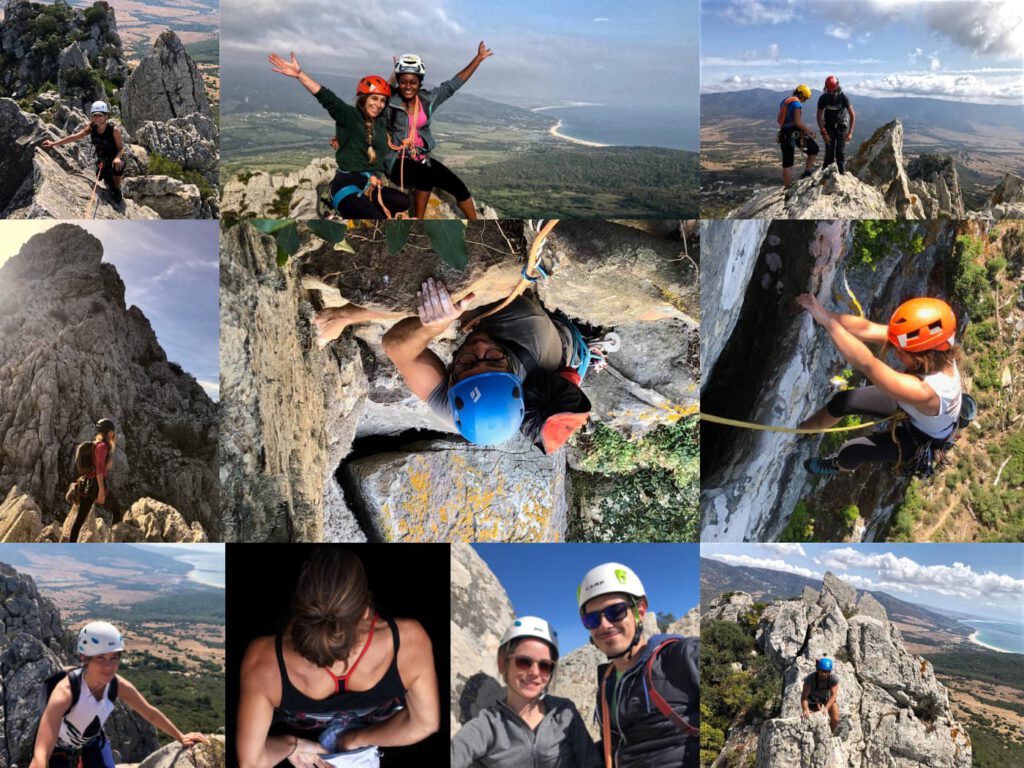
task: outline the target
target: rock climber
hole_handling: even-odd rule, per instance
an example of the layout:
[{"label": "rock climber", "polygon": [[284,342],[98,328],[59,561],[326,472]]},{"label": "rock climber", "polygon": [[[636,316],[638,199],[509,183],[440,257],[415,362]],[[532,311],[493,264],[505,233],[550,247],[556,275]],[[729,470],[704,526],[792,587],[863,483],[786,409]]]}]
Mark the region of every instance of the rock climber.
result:
[{"label": "rock climber", "polygon": [[[950,305],[937,298],[914,298],[900,305],[886,326],[857,316],[833,313],[823,308],[812,293],[796,297],[796,303],[811,314],[815,321],[826,329],[843,358],[872,382],[870,386],[839,392],[822,408],[801,424],[800,428],[813,429],[832,427],[846,415],[855,414],[884,417],[901,410],[907,417],[897,424],[894,435],[888,430],[856,437],[845,442],[834,457],[808,459],[804,465],[811,474],[831,475],[873,463],[899,464],[921,459],[922,450],[943,448],[957,427],[962,401],[961,379],[957,364],[962,354],[955,342],[957,320]],[[866,343],[884,344],[881,357],[891,345],[907,373],[896,371],[872,353]]]},{"label": "rock climber", "polygon": [[782,175],[784,187],[788,188],[792,182],[792,169],[795,157],[795,148],[799,147],[806,155],[806,166],[801,178],[810,177],[819,150],[812,133],[802,121],[802,105],[811,98],[811,90],[806,84],[800,84],[794,89],[793,94],[781,101],[777,120],[779,125],[778,139],[782,152]]},{"label": "rock climber", "polygon": [[815,712],[824,711],[828,713],[832,734],[836,733],[840,720],[838,704],[839,684],[839,676],[834,672],[832,659],[823,656],[816,662],[816,670],[804,678],[801,696],[801,717],[805,719]]},{"label": "rock climber", "polygon": [[367,75],[358,82],[354,106],[346,103],[327,88],[320,85],[302,70],[293,52],[289,62],[271,52],[268,57],[273,71],[296,79],[312,94],[336,122],[335,130],[338,147],[336,152],[337,172],[332,182],[319,190],[318,212],[322,217],[336,212],[346,219],[379,219],[392,218],[408,209],[412,201],[404,193],[386,186],[381,176],[384,158],[387,151],[387,132],[383,113],[392,90],[384,79],[375,75]]},{"label": "rock climber", "polygon": [[414,217],[420,219],[424,217],[432,189],[438,188],[450,193],[455,199],[459,208],[470,221],[477,218],[474,202],[466,185],[447,167],[430,154],[437,144],[429,127],[435,110],[464,85],[484,60],[494,54],[481,40],[477,53],[468,65],[452,78],[433,89],[422,89],[426,69],[419,56],[412,54],[403,55],[395,61],[393,78],[395,87],[389,101],[386,116],[389,141],[389,150],[385,159],[385,167],[392,182],[414,190]]},{"label": "rock climber", "polygon": [[104,724],[113,711],[118,699],[148,722],[186,747],[208,742],[207,737],[199,733],[182,734],[162,712],[148,702],[135,686],[117,672],[124,647],[122,634],[114,625],[103,621],[92,621],[83,626],[78,635],[77,650],[81,663],[80,667],[53,676],[46,682],[52,688],[38,727],[32,759],[29,768],[115,768],[111,745],[103,729]]},{"label": "rock climber", "polygon": [[606,768],[637,768],[641,766],[677,766],[695,768],[699,765],[699,638],[657,634],[642,644],[643,621],[648,609],[647,593],[636,573],[623,564],[608,562],[589,570],[578,587],[577,599],[581,621],[590,634],[590,642],[608,658],[609,662],[598,667],[597,717],[602,727],[602,747]]},{"label": "rock climber", "polygon": [[525,616],[515,620],[502,636],[497,653],[498,672],[507,685],[505,698],[486,708],[463,726],[452,740],[450,766],[454,768],[499,768],[529,765],[562,766],[569,768],[601,768],[600,757],[579,713],[571,700],[550,695],[547,690],[553,681],[559,656],[557,635],[548,622],[538,617]]},{"label": "rock climber", "polygon": [[89,137],[96,153],[97,176],[104,181],[115,204],[119,205],[123,203],[123,196],[120,190],[125,167],[123,158],[124,144],[121,131],[115,124],[109,121],[109,106],[103,101],[96,101],[90,106],[91,121],[89,125],[77,132],[58,140],[47,140],[42,143],[42,147],[47,148],[63,145]]},{"label": "rock climber", "polygon": [[116,426],[112,420],[104,418],[99,420],[95,426],[96,434],[90,450],[89,444],[80,445],[76,451],[76,470],[82,475],[73,483],[78,496],[77,511],[68,540],[73,543],[77,541],[80,530],[94,504],[102,506],[112,515],[112,525],[121,522],[124,513],[108,482],[107,475],[113,465],[113,457],[117,442]]},{"label": "rock climber", "polygon": [[853,139],[856,116],[850,100],[842,90],[836,77],[831,75],[826,78],[823,92],[818,101],[817,110],[817,121],[825,147],[824,168],[835,161],[839,174],[845,173],[845,144]]},{"label": "rock climber", "polygon": [[[469,310],[474,294],[454,302],[445,284],[430,277],[417,293],[417,316],[400,320],[383,337],[383,347],[411,391],[442,418],[453,423],[461,435],[477,445],[495,445],[509,440],[522,431],[548,454],[558,449],[588,418],[591,405],[579,387],[579,377],[574,368],[578,362],[573,332],[566,318],[549,314],[532,293],[525,293],[496,313],[481,320],[455,350],[449,367],[428,345],[458,320],[464,325],[494,305]],[[352,323],[393,318],[391,314],[347,306],[324,310],[317,315],[320,346],[327,344]]]},{"label": "rock climber", "polygon": [[440,704],[431,641],[419,621],[379,616],[363,565],[356,553],[336,547],[316,547],[303,566],[292,599],[291,619],[281,633],[252,640],[243,658],[236,744],[240,768],[269,768],[286,761],[298,768],[328,768],[323,755],[345,753],[344,765],[361,766],[382,747],[416,744],[439,730]]}]

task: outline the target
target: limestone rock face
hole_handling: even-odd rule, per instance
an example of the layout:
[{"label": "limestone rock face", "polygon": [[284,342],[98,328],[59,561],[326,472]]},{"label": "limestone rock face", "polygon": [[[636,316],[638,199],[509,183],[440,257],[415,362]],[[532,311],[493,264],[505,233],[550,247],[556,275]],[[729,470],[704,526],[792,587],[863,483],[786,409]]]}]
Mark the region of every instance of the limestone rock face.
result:
[{"label": "limestone rock face", "polygon": [[189,524],[199,523],[210,538],[218,541],[221,531],[217,500],[217,407],[193,378],[168,361],[147,319],[137,307],[125,307],[124,286],[114,267],[103,262],[101,242],[76,225],[60,224],[32,238],[0,270],[0,494],[16,485],[37,502],[45,524],[62,521],[69,511],[64,495],[73,477],[74,446],[93,437],[93,423],[100,417],[112,418],[118,428],[118,445],[110,484],[124,507],[145,495],[174,507]]},{"label": "limestone rock face", "polygon": [[42,534],[42,527],[41,512],[32,498],[19,492],[16,485],[10,491],[5,500],[0,506],[0,543],[34,541]]},{"label": "limestone rock face", "polygon": [[739,616],[749,611],[753,605],[753,599],[750,594],[742,591],[737,591],[714,598],[703,615],[703,620],[708,622],[717,621],[725,621],[738,622]]},{"label": "limestone rock face", "polygon": [[919,198],[923,208],[924,218],[931,219],[945,218],[964,219],[965,213],[959,178],[953,157],[924,154],[913,159],[907,166],[907,174],[911,192]]},{"label": "limestone rock face", "polygon": [[219,175],[218,129],[210,115],[194,112],[187,115],[160,122],[146,121],[134,132],[134,139],[150,153],[156,153],[177,163],[187,170],[197,170],[212,185],[217,186]]},{"label": "limestone rock face", "polygon": [[924,212],[918,201],[912,198],[903,156],[903,129],[901,121],[895,120],[878,128],[869,139],[861,144],[856,155],[850,163],[850,171],[864,182],[880,190],[887,204],[893,208],[897,218],[924,218]]},{"label": "limestone rock face", "polygon": [[122,115],[126,127],[133,135],[147,121],[161,122],[191,115],[197,112],[206,117],[212,117],[203,81],[198,69],[175,33],[168,29],[158,37],[152,53],[141,61],[125,83],[122,98]]},{"label": "limestone rock face", "polygon": [[817,169],[807,179],[795,179],[789,189],[780,187],[757,195],[729,214],[728,219],[799,219],[818,220],[841,219],[891,219],[897,217],[896,211],[886,198],[885,193],[871,184],[862,181],[852,173],[839,174],[835,165],[831,165],[824,169]]},{"label": "limestone rock face", "polygon": [[980,218],[1011,219],[1017,219],[1024,218],[1024,179],[1016,175],[1007,173],[994,189],[983,210],[973,215]]},{"label": "limestone rock face", "polygon": [[502,635],[515,619],[513,608],[503,587],[480,556],[468,544],[454,543],[451,547],[451,702],[450,711],[452,736],[466,722],[503,695],[503,682],[498,678],[497,652]]},{"label": "limestone rock face", "polygon": [[58,89],[60,96],[86,111],[93,101],[103,99],[107,96],[99,77],[92,74],[92,68],[85,53],[77,42],[73,42],[61,51],[58,60]]},{"label": "limestone rock face", "polygon": [[[971,745],[965,732],[952,715],[946,690],[936,679],[930,663],[907,652],[897,629],[888,621],[883,607],[874,599],[857,602],[854,588],[828,573],[815,603],[807,599],[775,603],[763,612],[758,644],[785,676],[781,716],[766,721],[759,732],[756,765],[760,768],[801,768],[808,765],[824,768],[870,768],[874,766],[926,765],[947,768],[966,768],[971,765]],[[800,694],[804,678],[814,670],[816,661],[823,655],[831,656],[840,681],[840,728],[833,736],[826,716],[818,712],[805,721],[800,716]],[[869,612],[856,614],[858,604]]]},{"label": "limestone rock face", "polygon": [[122,183],[122,192],[125,198],[131,200],[136,204],[154,210],[161,219],[193,219],[206,218],[203,214],[202,201],[198,187],[164,175],[130,176]]},{"label": "limestone rock face", "polygon": [[139,763],[138,768],[222,768],[226,763],[226,751],[224,737],[219,735],[209,735],[209,744],[198,744],[187,748],[176,742],[165,745],[151,754]]},{"label": "limestone rock face", "polygon": [[400,453],[384,453],[346,463],[343,469],[346,485],[353,489],[358,514],[370,522],[375,536],[384,541],[563,541],[567,523],[565,456],[562,451],[548,457],[534,450],[527,441],[519,439],[497,446],[481,447],[459,440],[437,440],[404,446]]}]

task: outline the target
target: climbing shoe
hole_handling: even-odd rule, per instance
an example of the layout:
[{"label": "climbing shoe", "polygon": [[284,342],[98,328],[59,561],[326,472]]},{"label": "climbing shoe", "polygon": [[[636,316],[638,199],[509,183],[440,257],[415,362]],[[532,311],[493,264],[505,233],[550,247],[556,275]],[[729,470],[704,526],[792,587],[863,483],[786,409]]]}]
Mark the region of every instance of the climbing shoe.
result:
[{"label": "climbing shoe", "polygon": [[839,469],[836,458],[826,458],[812,457],[804,462],[804,467],[809,473],[817,475],[834,475],[838,473]]},{"label": "climbing shoe", "polygon": [[123,204],[124,198],[119,188],[111,188],[109,191],[112,200],[115,205],[119,206]]},{"label": "climbing shoe", "polygon": [[802,174],[800,178],[803,179],[809,178],[811,177],[813,172],[809,170],[805,170]]},{"label": "climbing shoe", "polygon": [[320,219],[327,219],[333,217],[335,211],[332,202],[332,198],[330,190],[330,183],[325,183],[317,186],[317,214]]}]

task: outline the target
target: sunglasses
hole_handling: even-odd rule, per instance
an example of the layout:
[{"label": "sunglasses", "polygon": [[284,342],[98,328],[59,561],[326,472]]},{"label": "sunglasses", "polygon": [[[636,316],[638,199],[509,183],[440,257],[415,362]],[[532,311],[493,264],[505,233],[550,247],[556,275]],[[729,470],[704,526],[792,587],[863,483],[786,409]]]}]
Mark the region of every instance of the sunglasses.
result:
[{"label": "sunglasses", "polygon": [[554,671],[556,666],[556,662],[548,660],[536,660],[526,656],[521,656],[517,655],[512,659],[517,670],[524,672],[528,671],[536,664],[540,674],[544,676],[550,676]]},{"label": "sunglasses", "polygon": [[631,604],[627,602],[622,602],[608,606],[601,610],[587,613],[581,615],[581,619],[585,628],[589,630],[597,629],[600,625],[602,615],[610,623],[620,622],[625,618],[629,611]]}]

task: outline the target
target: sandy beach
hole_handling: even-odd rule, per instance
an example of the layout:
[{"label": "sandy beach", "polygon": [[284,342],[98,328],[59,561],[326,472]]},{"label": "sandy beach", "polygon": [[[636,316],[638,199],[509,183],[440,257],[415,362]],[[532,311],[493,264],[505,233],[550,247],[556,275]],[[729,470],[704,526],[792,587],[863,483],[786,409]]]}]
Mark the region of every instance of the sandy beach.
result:
[{"label": "sandy beach", "polygon": [[563,126],[563,122],[560,118],[557,123],[549,129],[549,134],[554,137],[569,141],[575,144],[592,147],[607,147],[612,145],[607,144],[583,140],[572,137],[562,133],[558,130]]},{"label": "sandy beach", "polygon": [[975,644],[990,650],[1001,653],[1012,653],[1004,649],[989,645],[977,639],[979,634],[978,629],[970,635],[968,639]]}]

